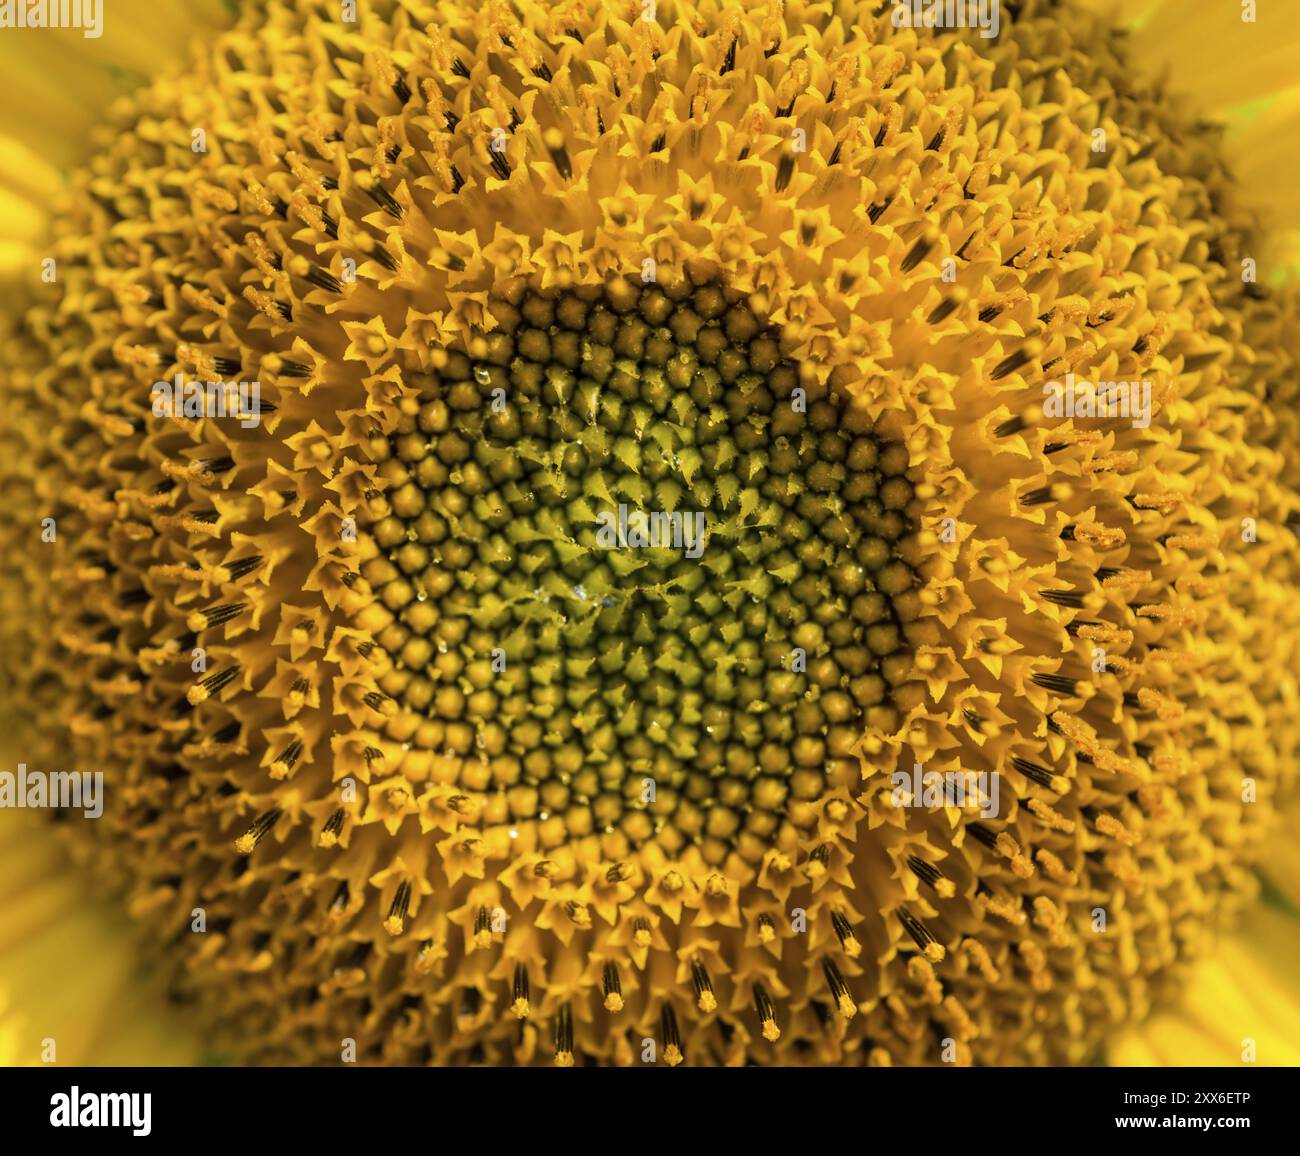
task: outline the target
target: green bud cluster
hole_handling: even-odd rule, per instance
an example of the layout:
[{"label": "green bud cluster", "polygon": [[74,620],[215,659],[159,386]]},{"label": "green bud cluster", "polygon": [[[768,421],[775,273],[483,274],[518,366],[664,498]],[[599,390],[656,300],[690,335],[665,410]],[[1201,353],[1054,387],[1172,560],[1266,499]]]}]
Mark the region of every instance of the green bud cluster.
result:
[{"label": "green bud cluster", "polygon": [[[863,404],[799,371],[772,330],[726,285],[676,282],[552,290],[513,284],[489,305],[500,324],[465,352],[443,349],[414,411],[372,449],[389,488],[371,532],[380,551],[361,571],[393,618],[377,639],[394,661],[383,689],[428,721],[416,740],[463,757],[464,787],[503,796],[510,821],[550,821],[558,839],[620,828],[634,846],[656,835],[670,851],[695,842],[714,863],[734,850],[756,861],[784,821],[806,826],[809,806],[831,784],[857,783],[856,746],[865,730],[897,725],[891,693],[909,669],[902,629],[916,577],[900,555],[913,499],[903,446],[879,438]],[[632,511],[705,514],[708,544],[697,559],[672,546],[606,546],[597,541],[600,520],[623,505]]]}]

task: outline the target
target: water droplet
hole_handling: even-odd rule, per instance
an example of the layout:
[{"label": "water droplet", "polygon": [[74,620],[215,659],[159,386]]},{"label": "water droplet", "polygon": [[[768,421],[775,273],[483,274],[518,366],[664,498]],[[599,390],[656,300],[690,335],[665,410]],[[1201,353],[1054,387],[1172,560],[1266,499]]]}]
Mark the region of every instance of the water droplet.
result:
[{"label": "water droplet", "polygon": [[437,646],[438,652],[444,654],[448,652],[448,649],[446,643],[442,641],[440,641]]}]

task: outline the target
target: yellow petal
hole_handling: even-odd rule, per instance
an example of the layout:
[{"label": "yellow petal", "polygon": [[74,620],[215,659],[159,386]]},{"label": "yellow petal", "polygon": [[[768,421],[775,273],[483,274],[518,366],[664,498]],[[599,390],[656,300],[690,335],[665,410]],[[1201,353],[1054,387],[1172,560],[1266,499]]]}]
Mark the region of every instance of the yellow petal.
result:
[{"label": "yellow petal", "polygon": [[87,887],[83,873],[68,861],[52,835],[28,812],[0,809],[0,1066],[26,1066],[47,1063],[52,1040],[54,1062],[64,1065],[188,1065],[200,1060],[201,1039],[167,1003],[158,982],[139,971],[137,947],[115,903],[104,903]]},{"label": "yellow petal", "polygon": [[[65,175],[91,152],[91,129],[103,121],[106,108],[117,98],[131,92],[156,75],[185,66],[187,44],[206,29],[230,23],[233,8],[221,0],[188,0],[183,4],[160,4],[150,0],[118,0],[103,7],[102,36],[88,37],[79,29],[8,29],[0,38],[0,60],[6,79],[4,100],[0,102],[0,285],[38,274],[39,252],[32,235],[32,212],[46,213]],[[28,199],[28,212],[16,210],[6,193]]]},{"label": "yellow petal", "polygon": [[1300,162],[1292,145],[1300,136],[1300,24],[1293,6],[1259,0],[1254,21],[1244,21],[1239,0],[1145,0],[1136,4],[1114,0],[1075,0],[1129,31],[1130,58],[1141,75],[1161,78],[1174,98],[1186,101],[1199,114],[1228,125],[1225,156],[1247,202],[1262,211],[1268,242],[1255,255],[1261,280],[1274,282],[1300,269]]},{"label": "yellow petal", "polygon": [[56,165],[65,166],[81,160],[87,150],[89,128],[101,121],[107,104],[155,75],[184,64],[186,44],[206,29],[230,22],[230,8],[219,0],[189,0],[184,4],[161,4],[148,0],[120,0],[104,7],[101,37],[87,37],[77,29],[11,30],[5,35],[3,56],[8,82],[5,101],[0,108],[0,137],[25,141]]},{"label": "yellow petal", "polygon": [[1268,1066],[1300,1066],[1300,988],[1295,979],[1294,962],[1300,955],[1300,922],[1285,912],[1262,905],[1245,919],[1241,931],[1222,940],[1218,952],[1193,967],[1176,1008],[1157,1012],[1146,1024],[1122,1034],[1109,1048],[1108,1059],[1113,1066],[1243,1066],[1247,1061],[1242,1057],[1253,1041],[1255,1063]]}]

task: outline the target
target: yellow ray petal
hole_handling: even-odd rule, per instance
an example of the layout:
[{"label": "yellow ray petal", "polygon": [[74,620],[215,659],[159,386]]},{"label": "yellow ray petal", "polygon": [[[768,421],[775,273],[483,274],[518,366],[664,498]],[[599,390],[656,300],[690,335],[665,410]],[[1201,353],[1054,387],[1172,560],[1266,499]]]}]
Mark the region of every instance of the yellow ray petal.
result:
[{"label": "yellow ray petal", "polygon": [[25,141],[58,166],[77,162],[85,154],[88,129],[101,120],[106,104],[154,75],[183,63],[186,44],[203,30],[230,20],[230,8],[219,0],[188,0],[184,5],[159,4],[150,0],[121,0],[104,8],[102,36],[90,39],[77,29],[11,30],[5,37],[4,61],[9,84],[0,116],[0,137]]},{"label": "yellow ray petal", "polygon": [[[0,40],[0,59],[6,78],[5,98],[0,104],[0,285],[37,275],[32,212],[46,213],[63,177],[91,151],[91,129],[103,119],[106,107],[155,75],[184,65],[187,44],[205,29],[231,22],[233,7],[222,0],[188,0],[183,4],[160,4],[147,0],[121,0],[104,6],[101,37],[87,37],[78,29],[9,29]],[[6,193],[25,197],[35,209],[17,210]]]},{"label": "yellow ray petal", "polygon": [[1149,6],[1132,33],[1136,59],[1167,65],[1171,90],[1190,93],[1210,107],[1226,108],[1278,92],[1297,84],[1296,54],[1300,47],[1300,28],[1291,5],[1260,1],[1256,21],[1243,21],[1241,5],[1235,0],[1167,0]]},{"label": "yellow ray petal", "polygon": [[1256,256],[1261,280],[1276,281],[1287,271],[1300,271],[1300,164],[1292,145],[1300,136],[1300,24],[1293,5],[1259,0],[1256,21],[1243,21],[1241,5],[1235,0],[1148,0],[1135,4],[1113,0],[1075,0],[1129,30],[1130,58],[1142,74],[1162,79],[1173,96],[1186,101],[1197,113],[1228,125],[1225,154],[1248,202],[1261,210],[1269,244]]},{"label": "yellow ray petal", "polygon": [[1283,90],[1297,84],[1296,51],[1300,43],[1300,27],[1291,4],[1258,0],[1255,21],[1243,20],[1240,0],[1074,0],[1075,4],[1103,15],[1114,25],[1129,28],[1133,62],[1146,70],[1167,70],[1170,90],[1194,96],[1206,107],[1226,108]]},{"label": "yellow ray petal", "polygon": [[46,1040],[54,1040],[54,1062],[65,1065],[186,1065],[199,1061],[202,1041],[164,999],[157,982],[139,971],[136,946],[121,915],[101,904],[87,887],[81,871],[68,862],[51,834],[26,812],[0,811],[0,1065],[34,1065],[46,1062]]},{"label": "yellow ray petal", "polygon": [[1183,992],[1180,1008],[1158,1011],[1146,1024],[1125,1033],[1109,1047],[1108,1060],[1114,1066],[1242,1066],[1246,1041],[1254,1041],[1255,1063],[1270,1066],[1300,1066],[1300,992],[1294,976],[1294,961],[1300,954],[1300,922],[1284,912],[1264,907],[1251,912],[1239,933],[1225,938],[1216,954],[1194,967]]}]

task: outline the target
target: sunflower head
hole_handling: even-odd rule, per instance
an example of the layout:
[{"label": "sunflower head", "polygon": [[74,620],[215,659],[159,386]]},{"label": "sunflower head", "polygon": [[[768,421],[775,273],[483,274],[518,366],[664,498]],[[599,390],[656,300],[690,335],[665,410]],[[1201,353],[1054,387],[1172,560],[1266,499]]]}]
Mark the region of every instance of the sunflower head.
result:
[{"label": "sunflower head", "polygon": [[[120,884],[233,1055],[264,1060],[428,1062],[631,1062],[652,1052],[662,1062],[1077,1062],[1092,1056],[1107,1026],[1139,1015],[1249,887],[1253,848],[1294,756],[1295,524],[1294,303],[1236,275],[1251,238],[1209,136],[1188,135],[1158,90],[1131,83],[1117,40],[1070,6],[1005,5],[1000,35],[896,25],[888,6],[811,3],[359,4],[355,22],[316,0],[265,0],[212,42],[188,74],[146,87],[119,116],[116,136],[77,178],[52,251],[59,274],[2,346],[6,383],[22,415],[4,434],[6,650],[32,762],[102,766],[110,778],[106,817],[78,840],[80,852]],[[1146,384],[1145,424],[1098,408],[1055,411],[1043,383],[1066,378]]]}]

